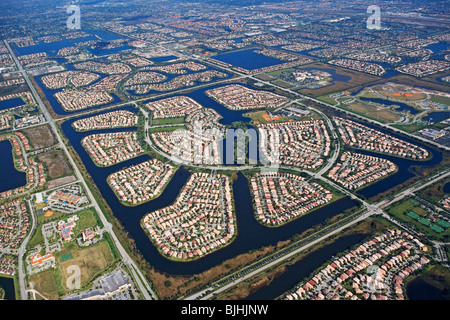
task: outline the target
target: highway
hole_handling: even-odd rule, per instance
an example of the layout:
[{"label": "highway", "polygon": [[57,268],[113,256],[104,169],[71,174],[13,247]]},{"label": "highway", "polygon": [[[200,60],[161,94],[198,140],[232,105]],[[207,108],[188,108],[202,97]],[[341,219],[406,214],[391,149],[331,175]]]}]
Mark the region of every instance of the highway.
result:
[{"label": "highway", "polygon": [[[63,149],[73,169],[78,180],[83,186],[86,191],[88,197],[95,208],[99,216],[107,231],[111,236],[114,242],[116,247],[120,254],[123,261],[129,268],[133,274],[134,279],[140,290],[146,300],[157,299],[157,297],[146,280],[144,276],[135,263],[130,257],[121,244],[112,229],[112,224],[108,222],[97,202],[91,191],[88,187],[82,175],[70,154],[56,127],[55,123],[52,118],[47,108],[41,99],[27,75],[7,41],[4,42],[23,77],[26,81],[36,102],[43,113],[46,120],[58,141],[59,147]],[[21,299],[26,300],[27,298],[26,287],[23,275],[25,271],[21,270],[22,274],[20,283],[20,288]],[[27,242],[25,240],[21,247],[25,250]],[[19,260],[23,259],[24,251],[19,256]]]}]

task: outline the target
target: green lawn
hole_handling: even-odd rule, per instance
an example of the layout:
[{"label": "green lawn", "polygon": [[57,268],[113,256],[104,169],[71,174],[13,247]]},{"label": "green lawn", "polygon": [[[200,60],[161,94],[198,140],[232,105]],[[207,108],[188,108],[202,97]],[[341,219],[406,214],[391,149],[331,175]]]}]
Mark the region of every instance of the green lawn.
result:
[{"label": "green lawn", "polygon": [[175,117],[175,118],[157,119],[153,119],[151,120],[151,124],[155,126],[159,125],[174,124],[182,124],[185,122],[185,118],[183,117]]}]

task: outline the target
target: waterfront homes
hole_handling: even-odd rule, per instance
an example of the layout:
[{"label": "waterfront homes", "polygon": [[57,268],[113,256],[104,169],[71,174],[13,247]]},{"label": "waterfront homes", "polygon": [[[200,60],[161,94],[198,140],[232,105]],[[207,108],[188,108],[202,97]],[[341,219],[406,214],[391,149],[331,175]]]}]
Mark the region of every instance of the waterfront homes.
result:
[{"label": "waterfront homes", "polygon": [[131,127],[136,126],[138,121],[138,117],[135,113],[125,110],[118,110],[110,112],[90,117],[77,120],[72,125],[76,131],[86,131],[93,130],[114,128]]},{"label": "waterfront homes", "polygon": [[409,64],[403,65],[395,69],[400,72],[418,77],[422,77],[427,76],[431,74],[444,71],[450,69],[450,62],[445,61],[441,60],[427,60],[423,61],[415,62]]},{"label": "waterfront homes", "polygon": [[365,150],[388,154],[400,157],[409,158],[415,160],[421,160],[426,159],[429,155],[427,150],[411,143],[399,139],[387,134],[350,120],[337,117],[333,117],[334,122],[336,123],[339,134],[344,143],[353,147]]},{"label": "waterfront homes", "polygon": [[441,201],[441,205],[442,204],[444,208],[449,209],[450,209],[450,197],[448,197],[444,199]]},{"label": "waterfront homes", "polygon": [[177,96],[173,97],[149,102],[144,106],[151,111],[154,119],[166,118],[183,117],[194,112],[203,108],[202,106],[190,97],[182,96]]},{"label": "waterfront homes", "polygon": [[0,205],[0,248],[18,248],[22,240],[26,234],[29,224],[29,217],[26,205],[18,199],[11,201]]},{"label": "waterfront homes", "polygon": [[188,70],[196,72],[197,71],[201,71],[207,69],[207,67],[203,65],[193,61],[185,61],[187,62],[178,63],[174,63],[161,66],[155,66],[142,68],[142,70],[153,70],[160,71],[171,74],[186,74]]},{"label": "waterfront homes", "polygon": [[288,102],[288,98],[271,92],[260,90],[254,90],[241,85],[234,84],[220,87],[208,90],[205,92],[207,96],[217,101],[226,107],[233,110],[243,110],[267,108],[277,108]]},{"label": "waterfront homes", "polygon": [[94,162],[98,166],[110,166],[137,156],[142,154],[144,151],[137,141],[137,136],[136,132],[118,132],[116,133],[109,133],[95,134],[84,137],[81,142],[83,146]]},{"label": "waterfront homes", "polygon": [[135,206],[147,201],[151,200],[159,196],[175,172],[174,167],[169,164],[163,163],[157,159],[153,159],[119,171],[112,174],[106,180],[120,201],[127,205]]},{"label": "waterfront homes", "polygon": [[378,76],[385,75],[386,71],[382,66],[374,63],[342,58],[343,59],[339,59],[328,61],[328,63],[342,67],[343,67],[371,74]]},{"label": "waterfront homes", "polygon": [[23,157],[25,151],[30,151],[32,149],[28,142],[27,138],[21,133],[16,131],[15,133],[0,137],[0,141],[5,140],[9,140],[13,147],[13,155],[16,169],[20,171],[26,172],[26,185],[21,187],[20,187],[0,193],[0,197],[4,199],[20,196],[38,187],[42,187],[46,181],[46,177],[43,166],[41,163],[35,161],[34,158],[29,158]]},{"label": "waterfront homes", "polygon": [[266,173],[256,174],[252,176],[250,183],[256,209],[256,217],[262,224],[270,226],[279,226],[284,224],[311,211],[320,206],[329,202],[332,198],[333,194],[315,182],[308,182],[301,176],[289,173],[282,173],[278,172],[272,173],[268,172]]},{"label": "waterfront homes", "polygon": [[283,300],[337,300],[341,299],[350,300],[359,300],[363,299],[380,300],[394,299],[403,300],[405,288],[404,281],[431,261],[422,254],[428,250],[420,241],[408,233],[398,230],[389,230],[359,245],[356,249],[340,254],[319,271],[315,271],[312,275],[296,286],[294,290],[284,296]]},{"label": "waterfront homes", "polygon": [[166,80],[168,78],[167,77],[159,73],[150,71],[145,71],[141,72],[138,72],[129,78],[124,84],[124,86],[130,86],[138,84],[144,84],[149,83],[149,84],[161,82]]},{"label": "waterfront homes", "polygon": [[168,81],[162,83],[148,84],[138,84],[127,87],[127,89],[134,91],[137,94],[143,94],[147,93],[152,90],[161,91],[170,91],[186,87],[194,86],[198,82],[209,82],[216,78],[226,78],[228,74],[215,70],[206,70],[206,71],[182,75],[174,78]]},{"label": "waterfront homes", "polygon": [[177,260],[191,260],[199,258],[229,244],[233,239],[236,233],[236,223],[233,211],[232,193],[230,179],[226,175],[203,173],[193,173],[173,204],[169,206],[147,214],[142,221],[142,225],[148,233],[151,240],[163,255],[169,258]]},{"label": "waterfront homes", "polygon": [[100,91],[87,90],[77,89],[79,90],[71,89],[63,89],[63,90],[54,94],[55,98],[65,111],[73,111],[80,110],[109,103],[114,100],[112,96],[106,92]]},{"label": "waterfront homes", "polygon": [[340,161],[328,172],[328,177],[342,185],[346,188],[352,190],[363,187],[365,185],[373,182],[397,170],[396,165],[390,161],[385,159],[367,155],[357,153],[353,153],[346,151],[341,156]]},{"label": "waterfront homes", "polygon": [[260,138],[260,151],[267,160],[271,163],[275,163],[308,169],[316,169],[322,165],[325,158],[329,156],[331,145],[331,141],[325,125],[322,120],[309,120],[305,121],[294,121],[283,123],[274,123],[260,124],[257,126]]},{"label": "waterfront homes", "polygon": [[63,71],[65,72],[54,73],[46,75],[41,78],[42,83],[49,89],[56,89],[65,87],[71,85],[75,87],[86,86],[100,78],[101,77],[97,74],[89,72],[75,71]]},{"label": "waterfront homes", "polygon": [[124,74],[118,74],[116,75],[110,75],[105,77],[91,85],[87,87],[86,86],[86,90],[97,91],[97,92],[106,91],[115,91],[117,88],[117,86],[121,80],[125,78],[127,76]]},{"label": "waterfront homes", "polygon": [[119,62],[107,63],[103,63],[92,61],[83,62],[72,65],[76,69],[86,70],[106,74],[127,74],[132,71],[131,67],[123,63]]}]

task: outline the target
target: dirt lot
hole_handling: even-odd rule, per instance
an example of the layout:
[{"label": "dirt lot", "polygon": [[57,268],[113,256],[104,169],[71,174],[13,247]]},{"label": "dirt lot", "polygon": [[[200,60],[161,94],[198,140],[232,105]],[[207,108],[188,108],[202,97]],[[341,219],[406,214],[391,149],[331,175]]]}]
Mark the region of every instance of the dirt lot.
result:
[{"label": "dirt lot", "polygon": [[360,102],[356,102],[346,105],[345,108],[364,115],[370,118],[372,118],[382,122],[387,123],[394,122],[400,119],[401,116],[386,109],[382,109],[378,110],[376,107]]},{"label": "dirt lot", "polygon": [[65,158],[64,153],[60,150],[55,150],[38,155],[38,160],[43,163],[45,167],[48,171],[48,180],[52,180],[71,174],[73,171],[70,166],[67,162]]},{"label": "dirt lot", "polygon": [[72,258],[61,263],[61,268],[63,271],[63,285],[66,289],[66,279],[72,275],[72,272],[68,268],[72,265],[79,266],[81,273],[81,286],[84,286],[87,282],[91,280],[99,273],[109,267],[114,260],[110,249],[106,241],[103,241],[98,244],[81,250],[77,249],[75,245],[60,252],[60,257],[68,253],[72,253]]},{"label": "dirt lot", "polygon": [[55,140],[53,135],[48,125],[41,125],[43,126],[34,127],[27,129],[23,130],[23,132],[28,138],[33,148],[37,150],[40,149],[44,148],[49,147],[55,144]]}]

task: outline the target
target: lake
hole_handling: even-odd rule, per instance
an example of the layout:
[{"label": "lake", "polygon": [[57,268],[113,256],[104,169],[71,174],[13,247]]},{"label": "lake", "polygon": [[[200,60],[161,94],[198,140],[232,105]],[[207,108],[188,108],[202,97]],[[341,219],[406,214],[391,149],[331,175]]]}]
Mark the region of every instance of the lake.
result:
[{"label": "lake", "polygon": [[446,193],[450,194],[450,182],[447,182],[443,187],[443,192]]},{"label": "lake", "polygon": [[0,111],[3,110],[11,108],[16,107],[23,105],[25,105],[25,103],[23,99],[19,97],[15,98],[6,100],[0,101]]},{"label": "lake", "polygon": [[14,164],[12,152],[13,148],[9,140],[0,141],[0,153],[3,157],[0,157],[0,166],[2,169],[2,179],[0,179],[0,193],[6,191],[21,187],[26,185],[26,173],[17,170],[14,166]]},{"label": "lake", "polygon": [[421,277],[417,277],[406,285],[406,291],[407,295],[410,300],[443,300],[443,292],[439,289],[432,285],[428,283]]},{"label": "lake", "polygon": [[211,57],[211,58],[236,66],[249,70],[252,70],[271,66],[279,64],[284,63],[284,61],[256,53],[254,51],[260,49],[245,49],[216,55]]},{"label": "lake", "polygon": [[16,300],[15,295],[14,280],[13,278],[5,277],[0,277],[0,287],[2,287],[5,291],[5,300]]},{"label": "lake", "polygon": [[450,118],[450,111],[436,111],[428,113],[424,118],[423,116],[422,120],[426,121],[439,122],[444,120],[448,118]]}]

